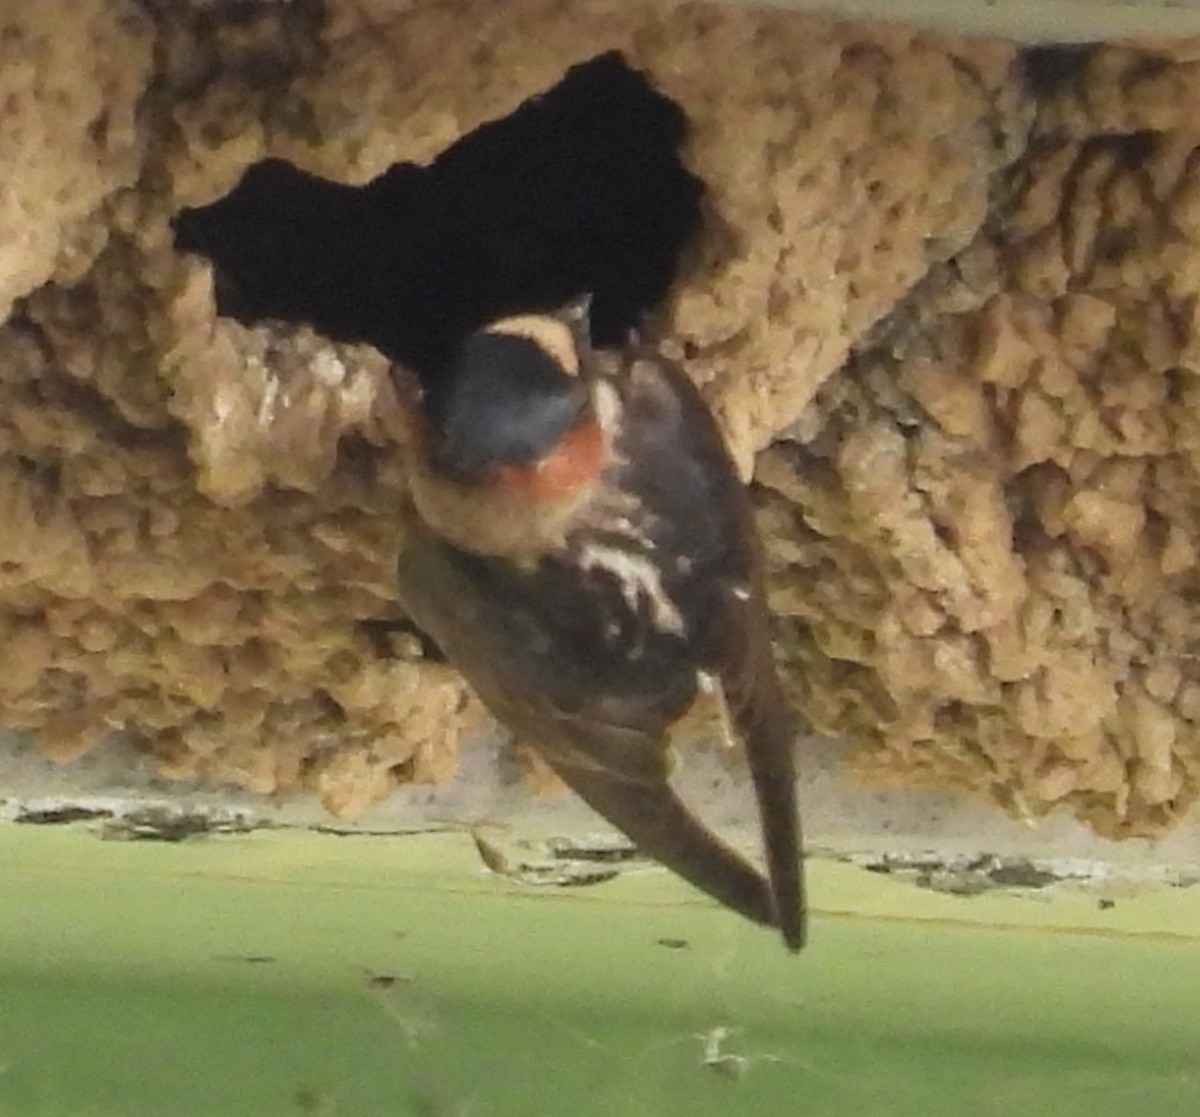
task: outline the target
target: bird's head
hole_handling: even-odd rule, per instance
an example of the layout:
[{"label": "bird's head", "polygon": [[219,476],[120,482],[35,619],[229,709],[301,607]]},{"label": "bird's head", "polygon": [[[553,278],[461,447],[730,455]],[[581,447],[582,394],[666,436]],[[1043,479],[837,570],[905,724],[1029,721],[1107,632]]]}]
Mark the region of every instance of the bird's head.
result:
[{"label": "bird's head", "polygon": [[430,468],[446,480],[465,487],[486,489],[499,485],[536,500],[557,500],[591,479],[603,468],[604,438],[593,412],[585,367],[591,355],[586,299],[553,314],[523,315],[498,320],[469,335],[454,351],[437,383],[430,388],[424,401],[425,451]]},{"label": "bird's head", "polygon": [[412,394],[404,412],[410,489],[417,514],[431,530],[464,550],[527,561],[561,545],[578,511],[587,504],[612,456],[610,409],[597,415],[597,392],[593,364],[599,357],[590,350],[586,301],[553,313],[502,318],[468,336],[459,344],[437,377]]}]

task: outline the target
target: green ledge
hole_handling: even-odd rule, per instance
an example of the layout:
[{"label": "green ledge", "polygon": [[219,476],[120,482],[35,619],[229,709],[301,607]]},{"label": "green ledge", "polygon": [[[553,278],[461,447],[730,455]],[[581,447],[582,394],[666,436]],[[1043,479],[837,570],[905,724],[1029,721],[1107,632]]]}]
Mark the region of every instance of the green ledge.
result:
[{"label": "green ledge", "polygon": [[1166,888],[1099,904],[1094,893],[947,897],[844,864],[815,861],[809,876],[815,911],[811,945],[792,957],[768,934],[718,910],[661,872],[647,871],[589,887],[540,889],[484,874],[465,834],[346,838],[292,830],[216,836],[177,843],[102,841],[86,827],[7,826],[0,837],[0,1113],[34,1117],[280,1117],[311,1114],[333,1117],[727,1117],[731,1114],[847,1117],[1181,1115],[1200,1113],[1200,893]]}]

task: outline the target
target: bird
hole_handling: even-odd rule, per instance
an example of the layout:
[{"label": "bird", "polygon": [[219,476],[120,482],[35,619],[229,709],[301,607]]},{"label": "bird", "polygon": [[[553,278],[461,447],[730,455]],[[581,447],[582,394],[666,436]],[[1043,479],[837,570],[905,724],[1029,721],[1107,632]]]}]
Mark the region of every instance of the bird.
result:
[{"label": "bird", "polygon": [[[408,479],[408,527],[397,569],[400,605],[457,668],[495,718],[540,755],[565,784],[651,858],[748,920],[776,928],[791,951],[802,949],[807,932],[794,751],[797,725],[773,662],[761,547],[749,499],[716,421],[686,371],[636,333],[621,347],[593,348],[586,296],[556,310],[518,314],[488,323],[464,337],[435,377],[394,366]],[[758,807],[767,872],[762,872],[697,820],[672,786],[672,732],[706,694],[715,697],[729,729],[743,744]]]}]

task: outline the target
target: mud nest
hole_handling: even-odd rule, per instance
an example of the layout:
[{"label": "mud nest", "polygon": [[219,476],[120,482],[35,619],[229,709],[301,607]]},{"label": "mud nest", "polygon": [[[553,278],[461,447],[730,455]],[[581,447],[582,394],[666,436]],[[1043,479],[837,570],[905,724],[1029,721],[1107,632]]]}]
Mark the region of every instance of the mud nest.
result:
[{"label": "mud nest", "polygon": [[488,3],[148,3],[0,5],[3,130],[19,156],[1,168],[0,485],[7,529],[0,535],[0,692],[6,725],[32,731],[50,755],[70,760],[120,730],[157,757],[165,772],[273,791],[314,787],[332,810],[350,814],[404,782],[447,779],[460,735],[481,716],[457,678],[403,632],[390,588],[404,480],[388,441],[386,361],[372,348],[328,341],[296,325],[243,325],[217,315],[210,269],[173,250],[171,220],[225,195],[255,161],[278,157],[331,180],[362,185],[401,161],[428,164],[465,134],[556,82],[569,64],[615,48],[688,114],[687,165],[706,185],[704,227],[668,304],[671,345],[704,387],[747,474],[755,471],[783,663],[801,708],[817,728],[856,742],[855,765],[874,779],[972,787],[1025,814],[1064,804],[1105,833],[1161,833],[1188,807],[1200,778],[1200,597],[1193,572],[1200,533],[1200,363],[1194,350],[1200,209],[1193,108],[1200,99],[1200,49],[1106,47],[1021,54],[1010,46],[735,7],[521,0],[500,11]]}]

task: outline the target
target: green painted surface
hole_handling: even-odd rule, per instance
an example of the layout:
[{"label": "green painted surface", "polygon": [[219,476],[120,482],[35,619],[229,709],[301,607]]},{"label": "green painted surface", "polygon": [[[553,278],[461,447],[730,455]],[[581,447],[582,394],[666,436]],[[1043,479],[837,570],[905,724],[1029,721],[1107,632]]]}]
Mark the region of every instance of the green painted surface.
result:
[{"label": "green painted surface", "polygon": [[[1105,911],[1090,897],[960,899],[935,895],[845,866],[814,864],[811,884],[818,910],[810,949],[795,959],[765,933],[723,913],[656,871],[586,889],[539,891],[482,875],[464,835],[352,839],[275,831],[177,844],[102,842],[82,828],[37,828],[0,826],[0,1113],[38,1117],[293,1115],[472,1117],[794,1114],[857,1117],[924,1115],[1200,1115],[1200,897],[1183,890],[1121,900]],[[745,1059],[706,1067],[703,1038],[729,1030],[716,1052]]]}]

